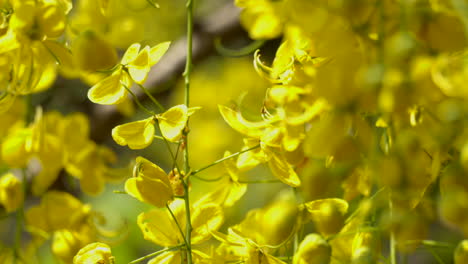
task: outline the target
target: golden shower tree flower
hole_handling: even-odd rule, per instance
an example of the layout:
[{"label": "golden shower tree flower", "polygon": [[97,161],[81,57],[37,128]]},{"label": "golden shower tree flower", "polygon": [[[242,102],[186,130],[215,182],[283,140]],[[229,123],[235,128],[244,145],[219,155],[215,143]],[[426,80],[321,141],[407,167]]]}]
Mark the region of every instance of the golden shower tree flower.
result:
[{"label": "golden shower tree flower", "polygon": [[54,232],[52,239],[52,252],[56,257],[60,259],[65,263],[71,263],[74,257],[81,248],[94,240],[94,236],[90,235],[89,228],[84,230],[83,229],[76,231],[64,229]]},{"label": "golden shower tree flower", "polygon": [[128,145],[129,149],[141,149],[145,148],[151,144],[154,138],[155,132],[154,121],[153,116],[149,118],[145,119],[128,123],[115,127],[112,131],[112,137],[116,143],[122,146]]},{"label": "golden shower tree flower", "polygon": [[136,157],[136,164],[134,168],[134,175],[125,182],[125,189],[128,194],[142,202],[148,203],[157,207],[165,207],[167,203],[173,200],[174,196],[170,181],[168,176],[159,166],[142,157]]},{"label": "golden shower tree flower", "polygon": [[96,242],[87,245],[81,249],[79,251],[73,259],[73,264],[115,264],[115,259],[112,255],[110,247],[106,244],[98,242]]},{"label": "golden shower tree flower", "polygon": [[341,230],[345,222],[345,215],[348,209],[348,203],[344,200],[336,198],[329,198],[327,199],[322,199],[309,202],[305,203],[305,207],[310,214],[313,221],[321,234],[326,237],[337,233]]},{"label": "golden shower tree flower", "polygon": [[293,258],[293,264],[326,264],[330,263],[332,249],[326,240],[321,236],[317,234],[308,234],[302,241],[299,245],[298,249]]},{"label": "golden shower tree flower", "polygon": [[170,42],[163,42],[151,48],[147,46],[140,50],[140,44],[136,43],[131,45],[124,54],[120,64],[116,66],[112,74],[95,84],[88,92],[88,97],[93,103],[108,105],[118,104],[124,101],[128,95],[127,89],[129,89],[133,82],[140,84],[144,83],[151,67],[157,63],[169,48]]},{"label": "golden shower tree flower", "polygon": [[[231,207],[239,200],[243,197],[247,190],[247,184],[239,182],[239,178],[240,170],[237,168],[235,159],[226,159],[223,163],[227,175],[222,178],[219,182],[219,187],[213,191],[204,196],[200,199],[205,201],[214,203],[219,204],[225,207]],[[223,157],[227,157],[231,155],[230,151],[226,151]]]},{"label": "golden shower tree flower", "polygon": [[157,120],[163,137],[170,142],[176,142],[181,138],[188,119],[196,110],[201,109],[198,107],[194,107],[188,108],[184,105],[177,105],[169,109],[162,114],[158,114],[153,117],[120,125],[116,127],[112,130],[112,137],[116,143],[123,146],[128,145],[130,149],[141,149],[145,148],[151,144],[155,135],[155,124]]},{"label": "golden shower tree flower", "polygon": [[275,264],[284,262],[274,256],[275,251],[290,240],[300,225],[300,212],[299,208],[292,199],[291,193],[281,193],[278,199],[264,208],[255,209],[248,212],[246,216],[242,222],[228,228],[227,234],[215,231],[212,232],[214,237],[222,243],[216,251],[217,257],[226,262],[239,262],[243,261],[254,264],[266,263]]},{"label": "golden shower tree flower", "polygon": [[55,191],[49,191],[43,195],[40,204],[30,207],[25,213],[25,217],[27,225],[34,229],[49,233],[63,229],[74,230],[78,230],[83,225],[88,224],[88,219],[91,213],[91,209],[90,205],[83,204],[82,202],[70,194],[65,192]]},{"label": "golden shower tree flower", "polygon": [[[142,213],[138,216],[137,223],[144,235],[144,239],[165,247],[175,247],[185,243],[186,233],[180,227],[185,226],[186,220],[184,203],[181,201],[177,200],[169,206],[174,214],[175,220],[168,210],[155,209],[151,211]],[[224,220],[224,214],[222,208],[218,205],[211,203],[198,202],[191,207],[191,224],[192,228],[191,237],[191,245],[198,245],[208,240],[211,236],[212,232],[216,231],[222,224]],[[185,254],[184,250],[177,250],[164,253],[147,262],[152,264],[161,263],[179,263]],[[191,248],[196,262],[197,263],[210,257],[199,250]]]}]

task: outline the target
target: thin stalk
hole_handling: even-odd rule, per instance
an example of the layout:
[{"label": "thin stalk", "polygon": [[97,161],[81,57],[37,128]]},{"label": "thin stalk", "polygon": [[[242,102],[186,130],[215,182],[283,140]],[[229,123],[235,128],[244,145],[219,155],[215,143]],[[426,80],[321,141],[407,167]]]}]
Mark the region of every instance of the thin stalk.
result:
[{"label": "thin stalk", "polygon": [[[390,231],[390,263],[393,264],[397,264],[396,255],[396,241],[394,231]],[[393,208],[392,197],[390,197],[389,202],[390,217],[392,220],[390,221],[393,221]]]},{"label": "thin stalk", "polygon": [[184,241],[184,244],[188,244],[186,238],[185,234],[184,234],[180,225],[176,217],[172,211],[168,204],[166,204],[166,207],[177,226],[180,233]]},{"label": "thin stalk", "polygon": [[126,90],[131,94],[134,100],[140,109],[149,114],[150,115],[154,116],[155,114],[155,113],[148,109],[144,106],[142,104],[136,95],[125,85],[123,85]]},{"label": "thin stalk", "polygon": [[163,111],[164,113],[165,109],[152,95],[143,85],[139,84],[138,85],[150,99],[159,109],[162,113]]},{"label": "thin stalk", "polygon": [[[23,200],[16,214],[16,224],[14,250],[14,263],[18,263],[18,261],[20,257],[19,252],[20,254],[22,239],[23,226],[24,216],[24,202],[25,198],[23,198]],[[26,197],[27,186],[26,185],[27,177],[26,173],[26,169],[22,168],[22,178],[21,185],[23,192],[23,197]]]},{"label": "thin stalk", "polygon": [[134,260],[130,262],[129,263],[129,264],[133,264],[138,263],[145,260],[156,256],[161,254],[165,252],[172,251],[182,248],[185,245],[179,245],[177,246],[160,250],[149,254],[140,258]]},{"label": "thin stalk", "polygon": [[224,176],[224,175],[221,176],[216,178],[210,179],[203,178],[198,176],[199,175],[195,175],[191,174],[190,176],[192,176],[202,181],[209,182],[215,182],[220,180],[225,177]]},{"label": "thin stalk", "polygon": [[434,250],[433,248],[426,246],[425,247],[431,254],[436,260],[438,264],[445,264],[445,263],[441,258]]},{"label": "thin stalk", "polygon": [[256,145],[256,146],[249,148],[245,150],[240,151],[225,157],[218,160],[206,166],[196,170],[191,173],[192,176],[204,170],[221,163],[222,162],[226,160],[230,159],[239,155],[246,152],[250,151],[259,147],[260,147],[260,145]]},{"label": "thin stalk", "polygon": [[[185,86],[185,105],[189,108],[190,98],[190,79],[192,68],[192,54],[193,32],[193,27],[194,23],[193,18],[193,0],[187,0],[186,4],[187,12],[187,55],[185,69],[183,74],[184,78]],[[186,218],[186,237],[187,259],[187,264],[192,264],[191,232],[192,232],[190,209],[189,184],[189,176],[182,180],[184,191],[184,195]],[[187,120],[186,127],[183,132],[184,164],[184,171],[188,173],[191,170],[189,160],[188,140],[189,128],[189,120]]]},{"label": "thin stalk", "polygon": [[280,180],[272,179],[270,180],[260,180],[248,181],[244,181],[240,180],[238,181],[239,183],[248,184],[255,184],[272,183],[277,183],[281,182]]}]

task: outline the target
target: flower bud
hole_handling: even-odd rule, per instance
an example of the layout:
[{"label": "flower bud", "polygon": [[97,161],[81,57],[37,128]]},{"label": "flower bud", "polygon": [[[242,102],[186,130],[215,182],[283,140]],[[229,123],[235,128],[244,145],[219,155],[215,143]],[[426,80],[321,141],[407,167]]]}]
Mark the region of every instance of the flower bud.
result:
[{"label": "flower bud", "polygon": [[182,171],[182,176],[177,169],[173,169],[168,175],[169,180],[173,191],[174,195],[181,196],[185,195],[184,194],[183,178],[184,176]]}]

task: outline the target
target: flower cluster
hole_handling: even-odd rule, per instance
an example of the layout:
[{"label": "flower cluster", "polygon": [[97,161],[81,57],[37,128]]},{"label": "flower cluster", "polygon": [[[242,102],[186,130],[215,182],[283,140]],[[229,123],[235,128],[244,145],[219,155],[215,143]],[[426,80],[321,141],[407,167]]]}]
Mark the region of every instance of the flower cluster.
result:
[{"label": "flower cluster", "polygon": [[[281,38],[272,58],[267,62],[269,48],[255,50],[251,67],[267,86],[262,98],[255,97],[255,107],[244,108],[245,92],[236,103],[221,102],[213,108],[214,95],[194,94],[209,105],[190,106],[193,41],[193,0],[186,2],[188,26],[186,64],[184,74],[184,102],[166,107],[145,86],[152,67],[160,62],[172,45],[169,41],[147,46],[143,40],[119,46],[127,49],[119,53],[110,39],[116,34],[110,24],[118,18],[113,12],[117,1],[80,1],[74,14],[71,0],[0,0],[0,208],[7,218],[15,214],[17,227],[14,247],[0,247],[0,263],[34,263],[37,250],[49,241],[52,254],[63,263],[86,264],[119,264],[113,241],[102,231],[103,216],[80,200],[56,184],[62,177],[79,183],[82,193],[96,196],[104,191],[107,182],[125,182],[119,195],[152,208],[133,216],[144,240],[162,249],[130,262],[134,264],[145,261],[150,264],[199,263],[293,264],[388,263],[394,264],[424,249],[440,263],[444,263],[439,250],[450,250],[449,260],[456,264],[468,263],[468,139],[465,83],[468,79],[468,26],[467,3],[456,0],[341,0],[234,0],[241,10],[240,22],[255,43]],[[166,155],[170,165],[158,161],[146,151],[132,157],[130,163],[134,170],[114,168],[118,158],[114,150],[91,140],[92,123],[84,113],[61,113],[33,103],[31,97],[50,88],[59,74],[66,78],[79,78],[90,86],[86,97],[93,103],[113,107],[131,119],[114,127],[107,135],[121,148],[136,151],[152,149],[157,141],[167,148],[157,151]],[[212,111],[218,118],[243,140],[234,150],[220,149],[224,156],[200,168],[194,160],[206,162],[207,153],[193,151],[190,143],[227,146],[217,142],[231,138],[218,135],[212,138],[203,133],[193,134],[189,122]],[[256,189],[251,185],[273,183],[275,196],[265,204],[243,211],[239,208]],[[431,240],[435,231],[456,233],[459,237],[446,241]],[[243,87],[237,75],[244,69],[231,71],[233,86]],[[148,0],[141,5],[157,8],[158,3]],[[206,86],[223,86],[219,78],[214,84],[205,81]],[[208,169],[216,166],[219,170],[210,178]],[[102,22],[103,28],[90,26],[90,21]],[[136,117],[133,102],[142,111]],[[24,232],[30,233],[30,240],[22,240]],[[144,94],[152,104],[141,103]],[[240,213],[243,219],[232,217]]]}]

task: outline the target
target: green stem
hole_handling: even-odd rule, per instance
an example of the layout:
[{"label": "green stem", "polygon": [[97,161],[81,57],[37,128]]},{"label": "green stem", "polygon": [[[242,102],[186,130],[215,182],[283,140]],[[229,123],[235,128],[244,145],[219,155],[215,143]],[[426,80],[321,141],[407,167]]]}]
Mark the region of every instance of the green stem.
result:
[{"label": "green stem", "polygon": [[282,181],[274,179],[273,179],[271,180],[260,180],[248,181],[244,181],[240,180],[238,181],[239,183],[248,184],[255,184],[272,183],[278,183]]},{"label": "green stem", "polygon": [[256,50],[263,46],[266,41],[264,40],[256,40],[244,47],[238,50],[234,50],[227,48],[222,45],[221,38],[216,38],[214,44],[216,49],[221,55],[229,57],[238,57],[245,56],[252,53]]},{"label": "green stem", "polygon": [[21,186],[23,191],[23,195],[24,197],[22,202],[16,213],[16,230],[15,234],[14,253],[14,263],[18,263],[18,261],[20,258],[20,254],[22,239],[23,226],[24,216],[24,202],[26,195],[27,188],[26,183],[27,177],[26,173],[26,169],[22,168],[22,177]]},{"label": "green stem", "polygon": [[438,264],[445,264],[444,262],[439,255],[435,252],[433,248],[426,246],[425,247],[431,254],[436,260]]},{"label": "green stem", "polygon": [[143,85],[139,84],[138,85],[150,99],[159,109],[162,113],[163,111],[164,113],[165,109],[152,95]]},{"label": "green stem", "polygon": [[[193,33],[193,0],[187,0],[186,4],[187,12],[187,55],[185,69],[183,74],[184,78],[185,86],[185,105],[189,108],[190,98],[190,79],[192,68],[192,55]],[[186,237],[187,259],[187,264],[192,264],[191,234],[192,230],[191,222],[190,209],[189,184],[189,177],[185,177],[182,181],[184,189],[184,194],[186,218]],[[189,130],[189,120],[187,120],[186,127],[183,132],[184,164],[184,171],[188,173],[191,170],[189,160],[188,138]]]},{"label": "green stem", "polygon": [[216,177],[218,178],[208,179],[197,176],[199,175],[194,175],[192,174],[189,176],[192,176],[202,181],[209,182],[215,182],[221,180],[223,177],[224,179],[224,176]]},{"label": "green stem", "polygon": [[161,254],[165,252],[172,251],[182,248],[185,245],[179,245],[177,246],[160,250],[149,254],[140,258],[134,260],[130,262],[129,263],[129,264],[133,264],[138,263],[145,260],[156,256]]},{"label": "green stem", "polygon": [[142,104],[136,95],[125,85],[123,85],[126,90],[131,94],[134,100],[140,109],[145,112],[149,114],[150,115],[154,116],[156,114],[142,105]]},{"label": "green stem", "polygon": [[260,145],[256,145],[256,146],[240,151],[225,157],[214,162],[206,166],[196,170],[191,173],[190,175],[194,175],[204,170],[221,163],[222,162],[226,160],[230,159],[239,155],[246,152],[256,149],[256,148],[260,147]]},{"label": "green stem", "polygon": [[186,245],[188,244],[187,241],[185,234],[184,234],[180,225],[176,217],[171,209],[167,203],[166,206],[166,207],[177,226],[180,233],[184,241],[185,246]]}]

